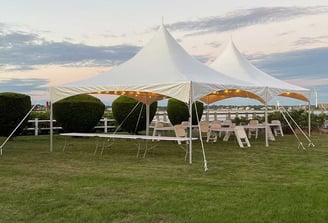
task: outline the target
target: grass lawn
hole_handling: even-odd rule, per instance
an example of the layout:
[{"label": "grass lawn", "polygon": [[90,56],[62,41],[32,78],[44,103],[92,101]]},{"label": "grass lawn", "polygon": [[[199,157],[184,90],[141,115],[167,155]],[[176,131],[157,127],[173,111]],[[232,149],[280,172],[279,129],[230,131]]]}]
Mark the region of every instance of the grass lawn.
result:
[{"label": "grass lawn", "polygon": [[[184,161],[184,151],[172,142],[162,142],[144,158],[136,157],[136,147],[133,141],[117,141],[110,150],[106,150],[102,156],[98,154],[94,155],[95,140],[84,138],[67,138],[73,145],[62,152],[65,137],[55,136],[54,152],[49,153],[49,136],[20,136],[9,142],[4,148],[4,153],[0,160],[0,222],[143,222],[194,222],[198,223],[213,222],[225,223],[252,222],[299,223],[328,222],[328,135],[316,135],[312,138],[316,147],[306,150],[298,149],[298,143],[293,135],[288,135],[271,142],[268,148],[264,146],[264,139],[251,140],[252,147],[248,149],[239,148],[233,138],[229,142],[205,143],[209,172],[204,172],[200,143],[194,143],[193,164],[191,165]],[[0,138],[1,144],[5,138]]]}]

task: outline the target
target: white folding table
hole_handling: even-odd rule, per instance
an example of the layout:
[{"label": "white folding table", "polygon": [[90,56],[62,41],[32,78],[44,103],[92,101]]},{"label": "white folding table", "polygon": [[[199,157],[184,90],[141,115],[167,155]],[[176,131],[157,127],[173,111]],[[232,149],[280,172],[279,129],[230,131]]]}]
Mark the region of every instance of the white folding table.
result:
[{"label": "white folding table", "polygon": [[[186,142],[186,143],[191,139],[187,137],[177,137],[171,136],[173,137],[167,136],[155,136],[137,135],[117,134],[94,133],[93,133],[63,133],[59,135],[65,136],[80,137],[94,137],[112,139],[126,139],[139,140],[137,143],[138,150],[137,155],[138,158],[141,147],[141,142],[139,141],[146,141],[146,145],[144,154],[144,158],[149,149],[147,143],[149,141],[158,141],[156,142],[163,141],[169,141]],[[192,140],[197,140],[198,138],[193,137]],[[101,154],[102,154],[104,149],[104,145],[103,145]],[[96,147],[95,154],[98,148],[98,144]],[[65,141],[65,145],[66,147],[66,143]],[[188,150],[186,150],[187,154]]]}]

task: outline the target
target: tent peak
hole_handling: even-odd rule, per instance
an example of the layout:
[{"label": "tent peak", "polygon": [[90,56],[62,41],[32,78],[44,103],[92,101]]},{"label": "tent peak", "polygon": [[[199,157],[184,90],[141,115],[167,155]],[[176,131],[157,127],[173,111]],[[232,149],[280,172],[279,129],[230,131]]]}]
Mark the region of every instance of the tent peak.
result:
[{"label": "tent peak", "polygon": [[[259,87],[266,87],[270,89],[267,95],[262,95],[263,98],[267,98],[266,101],[270,101],[273,97],[278,95],[291,97],[305,101],[308,101],[309,95],[309,90],[289,83],[276,78],[266,73],[259,69],[250,62],[239,50],[234,43],[231,38],[225,45],[219,55],[212,63],[210,67],[228,76],[236,78],[245,81],[253,83]],[[295,93],[294,95],[285,93],[287,92]]]}]

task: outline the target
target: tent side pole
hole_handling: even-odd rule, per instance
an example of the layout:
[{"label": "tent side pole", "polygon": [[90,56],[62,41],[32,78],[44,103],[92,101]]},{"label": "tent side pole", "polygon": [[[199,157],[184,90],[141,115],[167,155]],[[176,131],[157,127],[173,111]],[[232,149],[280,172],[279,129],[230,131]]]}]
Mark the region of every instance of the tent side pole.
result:
[{"label": "tent side pole", "polygon": [[269,146],[268,139],[268,127],[269,129],[268,120],[268,114],[267,107],[267,103],[265,103],[265,144],[267,148]]},{"label": "tent side pole", "polygon": [[50,108],[50,152],[53,152],[53,105],[51,101]]},{"label": "tent side pole", "polygon": [[193,93],[192,86],[193,86],[192,82],[190,82],[189,99],[189,108],[188,106],[189,110],[189,164],[192,164],[192,107],[193,97]]},{"label": "tent side pole", "polygon": [[148,137],[149,133],[149,128],[150,114],[150,104],[148,103],[146,103],[146,134]]},{"label": "tent side pole", "polygon": [[265,144],[267,148],[269,146],[268,137],[268,112],[267,106],[268,100],[268,87],[266,90],[265,108]]},{"label": "tent side pole", "polygon": [[308,107],[308,136],[311,137],[311,103],[309,100]]},{"label": "tent side pole", "polygon": [[189,120],[189,164],[192,164],[192,104],[190,99],[189,104],[189,115],[190,113]]}]

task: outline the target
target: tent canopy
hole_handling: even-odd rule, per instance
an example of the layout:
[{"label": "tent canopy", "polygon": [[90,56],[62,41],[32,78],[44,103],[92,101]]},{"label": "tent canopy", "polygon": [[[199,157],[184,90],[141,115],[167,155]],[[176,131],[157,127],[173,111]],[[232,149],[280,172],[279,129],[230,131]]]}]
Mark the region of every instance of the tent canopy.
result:
[{"label": "tent canopy", "polygon": [[231,39],[225,48],[217,58],[210,66],[214,69],[228,76],[236,78],[236,79],[254,83],[257,87],[265,87],[266,91],[262,95],[258,95],[267,102],[276,96],[283,96],[292,98],[308,102],[310,97],[310,90],[291,84],[273,77],[260,70],[250,63],[240,52],[235,45]]},{"label": "tent canopy", "polygon": [[171,97],[186,102],[199,100],[203,97],[214,92],[224,91],[228,89],[233,89],[257,95],[263,93],[263,87],[259,87],[251,83],[229,77],[203,64],[189,55],[175,40],[169,33],[163,25],[162,25],[151,41],[132,58],[126,62],[108,71],[87,79],[62,85],[63,86],[55,86],[50,88],[50,95],[52,103],[67,97],[79,94],[104,94],[125,95],[136,99],[144,103],[148,104],[155,101]]}]

